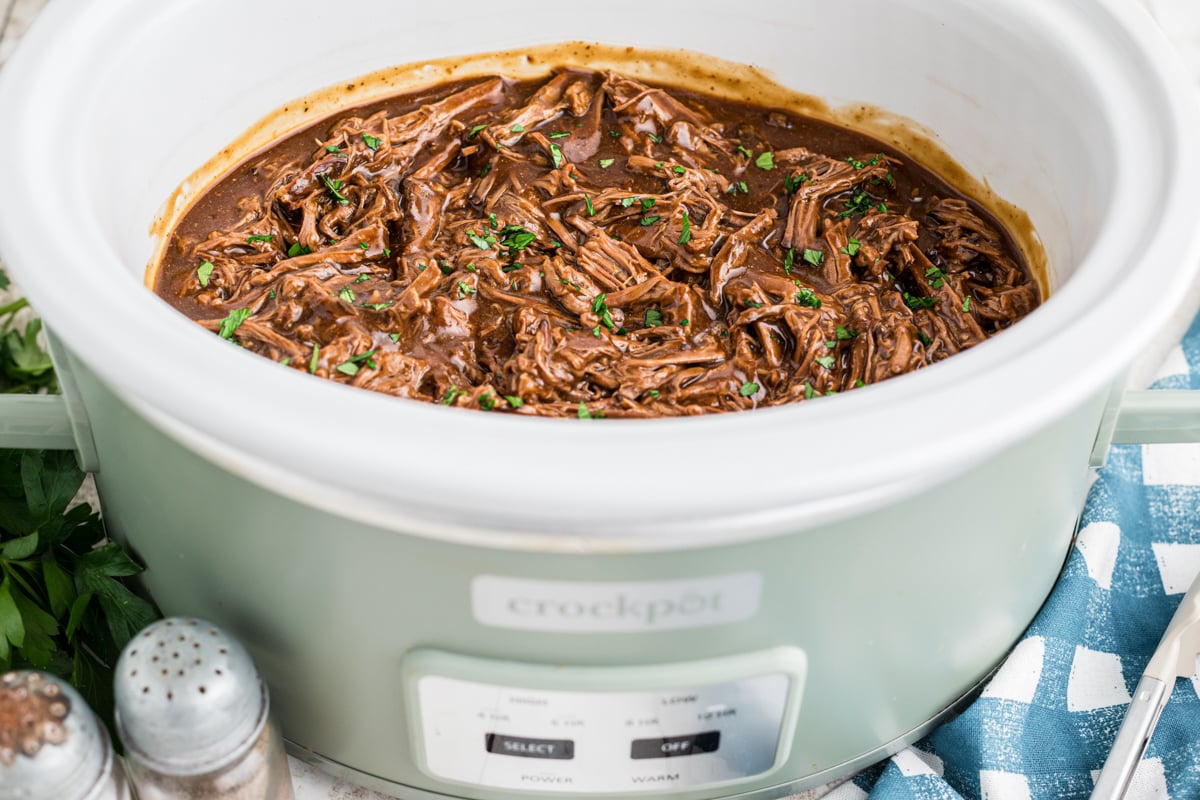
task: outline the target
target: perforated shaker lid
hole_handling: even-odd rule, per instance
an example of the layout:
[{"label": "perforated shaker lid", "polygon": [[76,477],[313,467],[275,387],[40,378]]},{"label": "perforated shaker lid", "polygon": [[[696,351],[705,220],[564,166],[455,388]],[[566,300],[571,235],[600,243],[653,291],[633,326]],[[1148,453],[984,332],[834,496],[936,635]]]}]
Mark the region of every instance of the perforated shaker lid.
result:
[{"label": "perforated shaker lid", "polygon": [[247,651],[237,640],[217,626],[200,619],[172,618],[154,623],[129,642],[118,661],[114,679],[117,729],[128,755],[165,774],[186,775],[210,771],[241,757],[254,743],[267,719],[268,694]]},{"label": "perforated shaker lid", "polygon": [[101,793],[112,771],[112,752],[107,732],[78,693],[67,684],[47,674],[29,671],[15,671],[0,676],[0,800],[85,800]]}]

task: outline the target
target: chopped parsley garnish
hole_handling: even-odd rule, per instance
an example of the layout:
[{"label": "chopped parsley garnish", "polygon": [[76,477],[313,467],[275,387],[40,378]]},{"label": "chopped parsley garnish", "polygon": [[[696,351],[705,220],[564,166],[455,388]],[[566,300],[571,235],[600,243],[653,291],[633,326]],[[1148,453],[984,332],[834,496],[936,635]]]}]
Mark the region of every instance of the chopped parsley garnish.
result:
[{"label": "chopped parsley garnish", "polygon": [[506,273],[510,273],[519,270],[524,266],[518,262],[513,263],[502,267],[502,272]]},{"label": "chopped parsley garnish", "polygon": [[611,158],[602,159],[598,162],[601,169],[607,169],[615,163],[615,159]]},{"label": "chopped parsley garnish", "polygon": [[276,297],[276,290],[273,289],[269,290],[268,295],[269,299],[275,299]]},{"label": "chopped parsley garnish", "polygon": [[555,168],[561,168],[565,163],[565,158],[560,147],[556,144],[551,143],[549,147],[550,154]]},{"label": "chopped parsley garnish", "polygon": [[488,163],[481,169],[479,174],[479,178],[483,178],[490,172],[492,168],[492,164]]},{"label": "chopped parsley garnish", "polygon": [[748,149],[742,145],[737,145],[737,150],[748,158],[753,158],[753,153]]},{"label": "chopped parsley garnish", "polygon": [[359,242],[359,246],[362,250],[366,251],[370,249],[370,245],[366,242]]},{"label": "chopped parsley garnish", "polygon": [[648,133],[647,135],[650,140],[655,143],[661,143],[664,139],[660,136],[652,133]]},{"label": "chopped parsley garnish", "polygon": [[398,343],[402,335],[398,333],[389,333],[388,336],[393,343]]},{"label": "chopped parsley garnish", "polygon": [[554,139],[558,139],[570,137],[572,133],[565,131],[554,131],[549,134],[547,138]]},{"label": "chopped parsley garnish", "polygon": [[326,145],[325,150],[330,153],[336,154],[340,152],[339,146],[335,145]]},{"label": "chopped parsley garnish", "polygon": [[439,265],[439,269],[443,275],[449,275],[454,270],[448,262],[443,260]]},{"label": "chopped parsley garnish", "polygon": [[524,251],[527,246],[536,240],[536,234],[519,225],[508,225],[500,231],[500,244],[507,250],[514,252],[519,252]]},{"label": "chopped parsley garnish", "polygon": [[646,309],[644,317],[644,324],[648,327],[656,327],[663,324],[663,319],[661,311],[656,309]]},{"label": "chopped parsley garnish", "polygon": [[462,300],[466,299],[470,295],[477,294],[477,289],[473,287],[465,281],[459,280],[456,285],[457,289],[457,299]]},{"label": "chopped parsley garnish", "polygon": [[939,302],[937,298],[916,296],[904,291],[902,296],[905,304],[910,308],[915,310],[926,309],[931,309]]},{"label": "chopped parsley garnish", "polygon": [[601,293],[596,296],[593,301],[590,309],[599,316],[602,324],[610,330],[616,330],[616,326],[610,311],[606,303],[607,293]]},{"label": "chopped parsley garnish", "polygon": [[601,326],[597,324],[592,330],[592,335],[596,338],[601,338]]},{"label": "chopped parsley garnish", "polygon": [[196,273],[199,283],[202,288],[208,286],[215,265],[210,261],[204,260],[197,269]]},{"label": "chopped parsley garnish", "polygon": [[785,272],[790,274],[794,264],[795,254],[795,248],[789,248],[784,257],[783,263]]},{"label": "chopped parsley garnish", "polygon": [[332,179],[326,173],[320,176],[323,183],[337,203],[344,205],[348,205],[350,201],[341,191],[345,185],[345,181]]},{"label": "chopped parsley garnish", "polygon": [[629,208],[637,201],[637,197],[627,197],[620,200],[620,205],[625,208]]},{"label": "chopped parsley garnish", "polygon": [[440,402],[441,405],[448,406],[452,405],[457,398],[468,393],[462,390],[459,390],[457,386],[452,384],[443,396]]},{"label": "chopped parsley garnish", "polygon": [[313,351],[309,365],[309,370],[310,374],[315,374],[317,370],[320,348],[319,344],[314,344]]},{"label": "chopped parsley garnish", "polygon": [[337,371],[349,376],[355,376],[359,371],[359,366],[350,361],[337,365],[335,368]]},{"label": "chopped parsley garnish", "polygon": [[640,226],[647,227],[659,221],[662,218],[659,216],[645,216],[640,221]]},{"label": "chopped parsley garnish", "polygon": [[945,283],[946,274],[940,267],[932,266],[924,272],[925,277],[929,283],[931,288],[935,289],[939,289],[943,287]]},{"label": "chopped parsley garnish", "polygon": [[676,165],[672,167],[672,171],[676,174],[681,175],[686,174],[687,171],[686,168],[680,165]]},{"label": "chopped parsley garnish", "polygon": [[688,211],[685,208],[682,212],[681,233],[678,242],[681,245],[686,245],[692,240],[692,230]]},{"label": "chopped parsley garnish", "polygon": [[273,238],[273,234],[266,234],[264,235],[252,235],[248,236],[247,241],[250,245],[257,242],[271,242]]},{"label": "chopped parsley garnish", "polygon": [[351,303],[355,302],[356,298],[356,293],[348,286],[344,286],[337,295],[341,300]]},{"label": "chopped parsley garnish", "polygon": [[298,242],[294,242],[288,249],[287,254],[289,258],[294,258],[299,256],[311,254],[311,248],[302,245]]},{"label": "chopped parsley garnish", "polygon": [[818,309],[822,307],[822,301],[815,294],[812,290],[803,286],[795,296],[795,301],[802,306]]},{"label": "chopped parsley garnish", "polygon": [[743,397],[749,397],[759,392],[760,388],[759,384],[747,381],[742,384],[739,390],[739,394]]},{"label": "chopped parsley garnish", "polygon": [[851,157],[846,159],[856,170],[860,171],[864,169],[868,166],[873,166],[878,165],[883,157],[881,154],[875,156],[866,162],[859,161]]},{"label": "chopped parsley garnish", "polygon": [[219,335],[221,339],[231,340],[235,332],[245,321],[251,314],[250,308],[231,310],[221,324]]},{"label": "chopped parsley garnish", "polygon": [[759,155],[754,164],[760,169],[767,171],[775,170],[774,154],[770,150]]},{"label": "chopped parsley garnish", "polygon": [[810,249],[806,248],[803,253],[803,260],[807,263],[813,266],[821,266],[825,255],[823,251],[821,250]]},{"label": "chopped parsley garnish", "polygon": [[836,335],[838,340],[845,341],[852,340],[858,337],[858,333],[850,328],[842,326],[838,326],[836,330]]},{"label": "chopped parsley garnish", "polygon": [[619,138],[622,136],[622,132],[612,129],[609,130],[609,135],[614,138]]},{"label": "chopped parsley garnish", "polygon": [[510,132],[515,133],[523,133],[526,129],[520,123],[516,123],[510,128]]},{"label": "chopped parsley garnish", "polygon": [[598,410],[594,412],[589,411],[585,403],[582,401],[578,404],[577,415],[579,419],[600,419],[604,417],[604,413],[603,410]]},{"label": "chopped parsley garnish", "polygon": [[485,393],[478,398],[479,407],[484,411],[492,411],[495,407],[497,403],[495,396],[490,393]]},{"label": "chopped parsley garnish", "polygon": [[496,239],[492,234],[485,237],[480,236],[474,229],[468,229],[467,234],[468,238],[475,247],[482,250],[490,249],[496,245]]},{"label": "chopped parsley garnish", "polygon": [[371,273],[363,273],[358,275],[353,283],[356,284],[363,283],[371,278]]},{"label": "chopped parsley garnish", "polygon": [[816,363],[825,368],[831,370],[835,365],[836,361],[833,356],[826,356],[814,359]]},{"label": "chopped parsley garnish", "polygon": [[875,203],[874,199],[866,192],[860,188],[856,190],[850,199],[846,203],[845,210],[837,215],[838,219],[846,218],[855,215],[861,215],[866,213],[874,207]]},{"label": "chopped parsley garnish", "polygon": [[379,311],[385,310],[393,305],[395,301],[390,301],[382,303],[370,303],[364,304],[364,307],[371,309],[378,312]]},{"label": "chopped parsley garnish", "polygon": [[919,338],[923,344],[927,347],[932,344],[932,339],[923,331],[918,331]]},{"label": "chopped parsley garnish", "polygon": [[596,212],[590,196],[585,194],[584,196],[585,202],[585,206],[588,216],[595,216]]},{"label": "chopped parsley garnish", "polygon": [[970,313],[971,307],[971,297],[967,296],[964,300],[962,306],[962,311],[965,313]]},{"label": "chopped parsley garnish", "polygon": [[643,198],[639,201],[644,211],[653,207],[656,203],[656,198]]},{"label": "chopped parsley garnish", "polygon": [[646,395],[651,399],[657,400],[661,397],[661,393],[656,389],[647,390]]},{"label": "chopped parsley garnish", "polygon": [[525,404],[521,397],[510,395],[505,395],[504,398],[511,408],[516,409],[520,409]]},{"label": "chopped parsley garnish", "polygon": [[806,174],[801,174],[798,176],[789,176],[785,177],[784,185],[786,192],[790,194],[793,193],[803,185],[806,181],[810,181],[811,177]]},{"label": "chopped parsley garnish", "polygon": [[847,245],[841,249],[842,253],[852,257],[856,256],[859,252],[861,248],[861,242],[855,238],[850,237]]},{"label": "chopped parsley garnish", "polygon": [[680,325],[684,327],[686,327],[690,325],[690,321],[686,318],[685,318],[680,321]]},{"label": "chopped parsley garnish", "polygon": [[804,383],[805,391],[805,399],[809,400],[820,396],[820,393],[815,390],[810,383]]},{"label": "chopped parsley garnish", "polygon": [[475,138],[480,132],[484,130],[487,126],[486,124],[479,124],[470,129],[468,135],[468,139]]},{"label": "chopped parsley garnish", "polygon": [[378,151],[382,144],[382,139],[363,133],[361,137],[368,148],[373,152]]}]

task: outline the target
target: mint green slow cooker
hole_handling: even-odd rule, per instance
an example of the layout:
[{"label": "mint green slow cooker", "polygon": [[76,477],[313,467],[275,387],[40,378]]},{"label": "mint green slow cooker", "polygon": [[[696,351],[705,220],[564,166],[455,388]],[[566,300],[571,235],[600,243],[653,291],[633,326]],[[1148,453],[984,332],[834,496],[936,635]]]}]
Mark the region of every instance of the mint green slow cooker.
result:
[{"label": "mint green slow cooker", "polygon": [[[40,18],[0,79],[0,252],[51,330],[63,397],[6,399],[0,444],[74,449],[96,476],[109,529],[146,563],[145,586],[166,613],[206,616],[245,640],[269,684],[294,754],[401,797],[775,797],[844,775],[911,742],[985,678],[1019,636],[1053,586],[1071,542],[1089,471],[1112,442],[1200,438],[1200,404],[1185,393],[1126,394],[1131,365],[1148,361],[1195,311],[1200,242],[1196,100],[1148,16],[1124,0],[881,1],[660,5],[614,0],[586,14],[532,3],[378,4],[348,25],[340,8],[313,0],[54,1]],[[593,422],[501,418],[410,403],[308,378],[232,348],[167,308],[141,281],[164,225],[202,186],[182,182],[274,107],[389,66],[574,39],[696,51],[756,66],[836,107],[866,102],[935,132],[939,146],[1032,218],[1048,257],[1051,299],[1015,328],[943,364],[831,400],[709,419]],[[268,120],[224,154],[232,158],[275,131]],[[396,79],[438,78],[435,67],[395,70]],[[851,19],[857,44],[849,57],[840,34]],[[323,112],[319,102],[292,108],[293,119]]]}]

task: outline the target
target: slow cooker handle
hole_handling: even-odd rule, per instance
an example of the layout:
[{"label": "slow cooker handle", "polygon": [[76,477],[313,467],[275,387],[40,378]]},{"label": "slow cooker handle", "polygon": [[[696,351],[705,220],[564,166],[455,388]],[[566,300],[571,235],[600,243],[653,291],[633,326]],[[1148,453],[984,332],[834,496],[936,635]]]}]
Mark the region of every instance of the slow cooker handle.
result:
[{"label": "slow cooker handle", "polygon": [[1176,390],[1148,390],[1126,391],[1114,390],[1107,405],[1097,436],[1090,464],[1098,467],[1104,465],[1110,446],[1116,444],[1200,443],[1200,391]]},{"label": "slow cooker handle", "polygon": [[1110,444],[1200,443],[1200,391],[1174,390],[1126,391],[1121,399]]},{"label": "slow cooker handle", "polygon": [[46,340],[61,391],[59,395],[0,395],[0,448],[15,449],[74,450],[81,470],[94,473],[100,469],[90,425],[67,353],[50,330],[46,329]]}]

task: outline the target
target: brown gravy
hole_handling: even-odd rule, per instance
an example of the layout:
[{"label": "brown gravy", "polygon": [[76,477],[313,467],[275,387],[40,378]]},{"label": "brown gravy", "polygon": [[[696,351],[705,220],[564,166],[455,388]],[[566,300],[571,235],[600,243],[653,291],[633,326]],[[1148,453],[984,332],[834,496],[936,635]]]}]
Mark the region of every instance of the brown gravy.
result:
[{"label": "brown gravy", "polygon": [[393,395],[483,410],[559,416],[664,416],[728,411],[799,401],[848,390],[917,369],[969,348],[1028,314],[1042,299],[1023,255],[1009,234],[983,208],[910,159],[870,137],[816,119],[680,89],[655,87],[615,74],[564,68],[547,80],[467,79],[342,112],[277,142],[237,167],[198,198],[171,234],[153,288],[177,309],[231,341],[292,368]]}]

